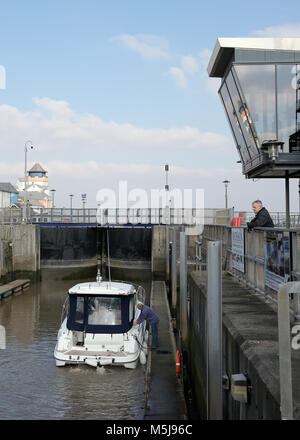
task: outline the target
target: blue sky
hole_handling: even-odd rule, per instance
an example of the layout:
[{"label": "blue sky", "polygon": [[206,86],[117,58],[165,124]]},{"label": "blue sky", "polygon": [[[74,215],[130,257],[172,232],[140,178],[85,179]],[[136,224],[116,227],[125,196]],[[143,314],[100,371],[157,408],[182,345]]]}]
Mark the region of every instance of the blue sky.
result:
[{"label": "blue sky", "polygon": [[[208,77],[206,70],[208,59],[218,37],[277,36],[300,36],[300,22],[294,21],[299,7],[297,1],[252,1],[251,6],[231,1],[217,1],[211,2],[167,0],[162,1],[98,0],[13,1],[0,3],[0,64],[6,71],[6,88],[0,91],[0,181],[14,181],[23,174],[25,141],[31,139],[36,147],[28,156],[29,165],[38,160],[49,172],[50,187],[56,189],[56,205],[68,206],[68,194],[75,193],[74,205],[80,204],[80,193],[88,193],[88,206],[96,206],[95,195],[103,187],[116,188],[119,180],[127,180],[130,188],[158,188],[164,185],[163,164],[170,163],[170,186],[181,188],[204,188],[206,207],[222,207],[224,203],[224,189],[221,180],[230,179],[229,205],[249,211],[252,199],[261,198],[270,210],[284,210],[284,181],[248,181],[243,177],[233,141],[217,92],[217,81]],[[297,180],[291,183],[291,207],[298,210]]]}]

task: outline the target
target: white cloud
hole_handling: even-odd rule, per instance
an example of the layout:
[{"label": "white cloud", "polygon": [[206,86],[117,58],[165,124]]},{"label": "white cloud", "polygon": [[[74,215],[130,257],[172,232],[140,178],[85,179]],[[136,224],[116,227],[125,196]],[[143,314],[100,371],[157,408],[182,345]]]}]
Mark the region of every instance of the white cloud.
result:
[{"label": "white cloud", "polygon": [[261,30],[255,30],[251,33],[257,37],[269,37],[274,38],[279,37],[277,38],[285,37],[287,38],[300,37],[300,23],[290,23],[292,24],[279,25],[275,26],[271,26]]},{"label": "white cloud", "polygon": [[[69,194],[74,194],[73,207],[81,207],[81,193],[87,193],[87,207],[96,207],[96,195],[99,190],[105,188],[113,190],[118,196],[119,181],[127,181],[128,191],[138,188],[144,189],[149,194],[152,189],[163,189],[165,182],[164,165],[152,165],[144,163],[135,163],[121,164],[114,162],[104,164],[96,160],[76,161],[75,158],[69,161],[55,160],[42,162],[43,167],[48,170],[50,188],[56,188],[55,200],[58,207],[69,206]],[[199,167],[187,168],[170,164],[169,179],[170,189],[204,189],[205,207],[216,207],[220,208],[224,207],[224,186],[222,182],[225,178],[230,180],[228,191],[229,199],[229,206],[234,206],[236,210],[251,211],[251,202],[256,199],[262,199],[266,207],[271,211],[284,211],[285,204],[284,185],[280,179],[261,179],[255,182],[244,178],[239,168],[223,168],[207,169]],[[23,176],[24,164],[20,162],[13,164],[1,160],[0,165],[1,181],[9,181],[14,184],[17,178]],[[297,184],[299,179],[291,179],[291,209],[296,210],[298,206]]]},{"label": "white cloud", "polygon": [[198,54],[200,61],[201,66],[206,69],[208,65],[212,52],[211,50],[206,48],[206,49],[201,50]]},{"label": "white cloud", "polygon": [[183,69],[182,69],[178,67],[170,67],[168,72],[169,74],[173,79],[176,85],[181,88],[187,88],[188,84],[188,82],[184,72]]},{"label": "white cloud", "polygon": [[119,124],[113,121],[104,121],[101,117],[91,114],[80,114],[71,109],[67,102],[51,100],[50,98],[35,98],[34,102],[37,108],[32,112],[22,112],[13,106],[5,105],[0,105],[0,149],[5,147],[19,152],[26,139],[31,139],[34,144],[39,146],[40,151],[56,151],[73,153],[87,151],[100,153],[110,151],[119,152],[130,151],[134,152],[171,150],[200,149],[205,150],[208,146],[220,151],[228,146],[230,141],[227,137],[216,133],[202,132],[197,128],[189,126],[178,128],[153,128],[147,129],[127,123]]},{"label": "white cloud", "polygon": [[181,60],[183,70],[188,74],[193,75],[198,72],[199,68],[198,65],[198,61],[195,57],[191,55],[186,55],[188,56],[183,56]]},{"label": "white cloud", "polygon": [[42,111],[49,112],[49,114],[58,116],[62,118],[63,117],[68,118],[74,115],[74,112],[70,107],[69,103],[65,101],[59,100],[53,100],[49,98],[34,98],[33,100],[37,107]]},{"label": "white cloud", "polygon": [[167,40],[161,38],[154,35],[148,34],[131,35],[129,34],[122,34],[110,38],[110,41],[118,41],[122,43],[125,47],[139,54],[144,58],[149,59],[157,59],[168,58],[168,47],[169,45]]},{"label": "white cloud", "polygon": [[168,73],[173,79],[176,85],[181,88],[187,88],[188,86],[188,79],[186,75],[191,76],[197,73],[198,71],[198,60],[194,57],[191,55],[181,56],[181,67],[178,67],[174,66],[169,68]]},{"label": "white cloud", "polygon": [[217,96],[218,90],[220,86],[220,79],[218,78],[210,78],[208,77],[207,68],[212,52],[211,50],[206,48],[206,49],[201,50],[198,54],[200,62],[201,69],[200,70],[201,75],[203,79],[203,83],[206,90],[210,93],[215,96]]}]

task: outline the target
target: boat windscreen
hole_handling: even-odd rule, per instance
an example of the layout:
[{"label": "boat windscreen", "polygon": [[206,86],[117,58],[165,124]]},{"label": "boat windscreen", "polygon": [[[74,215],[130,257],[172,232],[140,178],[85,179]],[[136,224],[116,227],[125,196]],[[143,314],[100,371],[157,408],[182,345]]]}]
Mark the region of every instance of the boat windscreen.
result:
[{"label": "boat windscreen", "polygon": [[121,316],[121,297],[90,297],[88,300],[88,325],[121,325],[122,321]]},{"label": "boat windscreen", "polygon": [[67,328],[71,330],[84,331],[90,333],[125,333],[132,327],[133,319],[133,315],[129,310],[129,304],[132,303],[133,295],[127,296],[109,296],[105,295],[99,296],[92,295],[90,296],[70,295],[70,306],[67,324]]}]

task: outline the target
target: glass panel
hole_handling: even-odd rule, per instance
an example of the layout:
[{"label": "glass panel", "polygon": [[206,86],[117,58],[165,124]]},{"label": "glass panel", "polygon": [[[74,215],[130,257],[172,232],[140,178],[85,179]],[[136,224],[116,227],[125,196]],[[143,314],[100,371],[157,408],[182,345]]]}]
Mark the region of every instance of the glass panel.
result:
[{"label": "glass panel", "polygon": [[121,314],[121,298],[115,297],[102,297],[99,296],[95,297],[90,297],[88,300],[88,325],[122,325]]},{"label": "glass panel", "polygon": [[259,152],[258,149],[259,145],[256,133],[246,103],[242,101],[241,95],[237,89],[236,83],[231,72],[230,71],[226,79],[226,83],[236,112],[236,116],[239,120],[240,126],[242,130],[244,138],[247,143],[248,149],[250,154],[252,158],[256,156]]},{"label": "glass panel", "polygon": [[276,111],[275,88],[275,65],[235,65],[235,70],[246,102],[261,146],[263,141],[276,139]]},{"label": "glass panel", "polygon": [[236,115],[235,109],[233,108],[232,104],[227,88],[226,83],[224,82],[219,92],[222,98],[223,104],[224,104],[228,119],[232,130],[234,134],[238,150],[243,163],[249,161],[250,157],[247,148],[238,119]]},{"label": "glass panel", "polygon": [[133,318],[134,316],[134,299],[133,295],[130,299],[129,310],[129,320],[130,322]]},{"label": "glass panel", "polygon": [[84,297],[77,296],[76,301],[75,320],[76,324],[77,323],[83,324],[84,320]]},{"label": "glass panel", "polygon": [[[285,142],[284,147],[284,152],[289,152],[289,146],[290,136],[296,132],[296,121],[297,117],[296,108],[296,97],[297,93],[296,86],[296,71],[297,66],[289,64],[290,65],[277,65],[277,85],[278,93],[277,97],[278,103],[278,140]],[[290,140],[293,147],[293,136]]]}]

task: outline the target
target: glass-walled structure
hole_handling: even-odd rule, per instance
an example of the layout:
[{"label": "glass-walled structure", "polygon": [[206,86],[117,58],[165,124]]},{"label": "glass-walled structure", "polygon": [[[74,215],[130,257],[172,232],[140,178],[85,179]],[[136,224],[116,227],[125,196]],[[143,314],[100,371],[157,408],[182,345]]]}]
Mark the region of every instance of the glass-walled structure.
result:
[{"label": "glass-walled structure", "polygon": [[213,77],[221,77],[222,81],[219,93],[233,135],[243,168],[243,172],[248,177],[298,177],[300,169],[300,39],[225,39],[218,40],[208,68],[209,75]]}]

